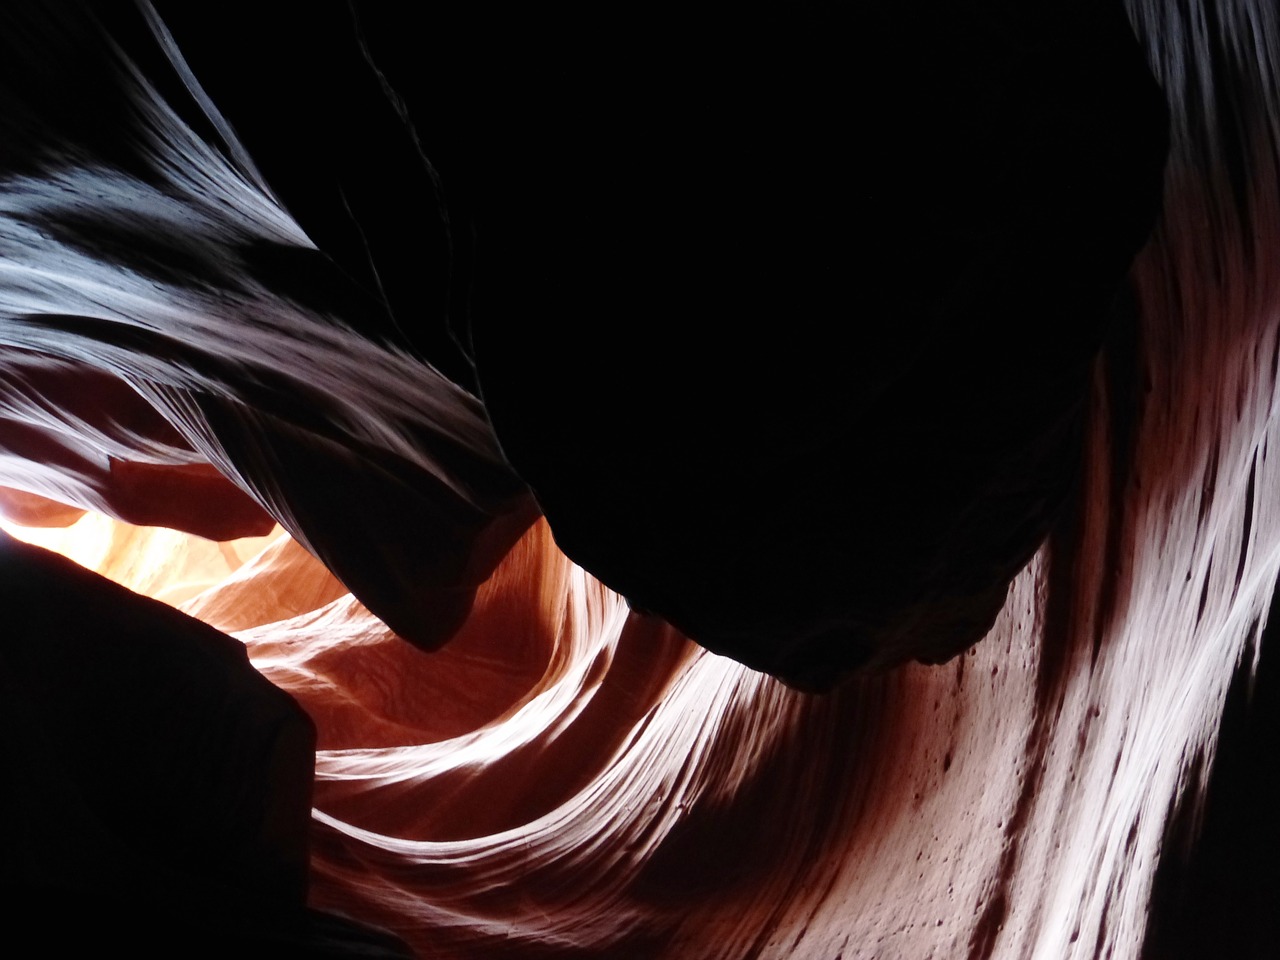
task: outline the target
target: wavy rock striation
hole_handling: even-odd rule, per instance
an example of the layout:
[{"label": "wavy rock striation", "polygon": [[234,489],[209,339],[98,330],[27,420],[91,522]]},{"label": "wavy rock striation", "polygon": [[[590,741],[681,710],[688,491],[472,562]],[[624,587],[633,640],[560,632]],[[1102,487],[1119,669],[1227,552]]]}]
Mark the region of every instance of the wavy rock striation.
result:
[{"label": "wavy rock striation", "polygon": [[[1010,3],[911,27],[887,15],[851,25],[821,6],[772,22],[698,23],[663,47],[664,21],[596,25],[603,42],[583,53],[551,15],[482,31],[469,13],[440,13],[419,70],[381,12],[316,5],[317,43],[334,72],[308,87],[265,25],[228,72],[226,20],[200,39],[200,12],[147,6],[7,4],[0,20],[0,476],[3,508],[123,587],[6,539],[0,553],[13,627],[0,646],[5,720],[22,788],[6,790],[11,814],[34,825],[2,862],[8,899],[80,918],[120,917],[102,891],[148,898],[132,918],[160,952],[198,953],[204,928],[250,956],[403,956],[381,926],[422,957],[1088,958],[1177,949],[1157,869],[1195,829],[1233,676],[1255,665],[1280,565],[1272,437],[1280,355],[1278,25],[1266,4],[1130,4],[1138,46],[1108,4],[1037,18]],[[865,95],[857,150],[828,118],[892,64],[920,62],[889,96]],[[422,289],[393,240],[397,195],[421,222]],[[316,133],[327,98],[387,155]],[[299,108],[251,105],[276,76]],[[863,352],[848,352],[843,325],[861,304]],[[1163,215],[1149,230],[1163,161]],[[866,56],[846,71],[845,36]],[[288,116],[275,142],[263,116]]]}]

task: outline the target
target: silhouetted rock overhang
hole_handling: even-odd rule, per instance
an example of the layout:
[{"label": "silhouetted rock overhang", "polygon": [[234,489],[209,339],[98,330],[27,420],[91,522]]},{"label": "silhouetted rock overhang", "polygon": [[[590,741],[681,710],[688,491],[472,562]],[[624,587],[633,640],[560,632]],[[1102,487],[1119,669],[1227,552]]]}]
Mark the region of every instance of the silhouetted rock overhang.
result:
[{"label": "silhouetted rock overhang", "polygon": [[[309,13],[307,45],[288,42],[284,23],[245,33],[185,5],[159,4],[186,58],[304,229],[360,289],[389,306],[399,328],[369,328],[369,335],[408,342],[464,384],[478,383],[505,456],[532,488],[563,550],[606,583],[709,647],[806,688],[828,688],[852,670],[951,657],[986,632],[1013,577],[1044,538],[1074,476],[1079,415],[1111,301],[1157,214],[1166,144],[1166,108],[1119,5],[1091,2],[1053,11],[1000,0],[974,9],[942,4],[865,13],[835,3],[724,16],[671,3],[584,19],[568,7],[492,13],[476,8],[435,9],[420,31],[375,5],[320,3]],[[280,262],[259,250],[253,263],[279,285],[281,270],[314,292],[328,265]],[[441,334],[451,324],[464,352]]]},{"label": "silhouetted rock overhang", "polygon": [[729,26],[691,18],[673,42],[651,21],[609,38],[605,54],[557,50],[569,78],[534,76],[544,109],[510,145],[514,183],[505,220],[494,207],[478,244],[482,265],[472,318],[482,394],[505,454],[533,489],[563,550],[612,587],[709,647],[807,689],[827,689],[855,670],[946,659],[980,639],[1001,607],[1009,582],[1043,540],[1075,476],[1080,415],[1113,299],[1157,215],[1167,140],[1165,106],[1119,7],[1082,5],[1066,12],[1003,3],[857,15],[833,4],[785,20],[741,15]]}]

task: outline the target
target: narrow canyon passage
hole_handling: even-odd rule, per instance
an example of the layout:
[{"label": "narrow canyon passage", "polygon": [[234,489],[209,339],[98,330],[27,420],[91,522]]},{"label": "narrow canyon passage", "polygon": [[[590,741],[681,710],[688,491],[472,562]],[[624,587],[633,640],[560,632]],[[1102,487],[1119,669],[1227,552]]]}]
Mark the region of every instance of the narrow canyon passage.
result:
[{"label": "narrow canyon passage", "polygon": [[1275,892],[1276,835],[1261,826],[1248,859],[1228,834],[1249,812],[1248,768],[1276,742],[1267,625],[1280,572],[1280,477],[1270,456],[1280,372],[1280,22],[1263,1],[1134,2],[1032,15],[1000,1],[905,28],[897,13],[854,19],[828,5],[733,24],[691,14],[677,44],[662,18],[584,26],[569,10],[493,24],[478,13],[445,10],[424,35],[366,4],[318,3],[307,19],[249,29],[236,3],[220,14],[171,3],[8,4],[0,20],[0,514],[0,592],[12,613],[0,659],[11,766],[3,808],[20,829],[0,859],[10,915],[64,919],[72,956],[130,943],[135,955],[478,958],[1184,958],[1274,953],[1272,912],[1244,892]]}]

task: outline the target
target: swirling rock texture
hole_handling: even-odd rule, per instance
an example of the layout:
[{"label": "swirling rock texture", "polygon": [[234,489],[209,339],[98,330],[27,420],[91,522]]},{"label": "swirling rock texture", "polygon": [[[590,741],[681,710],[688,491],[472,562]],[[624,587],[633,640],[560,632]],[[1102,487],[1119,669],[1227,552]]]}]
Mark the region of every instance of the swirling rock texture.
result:
[{"label": "swirling rock texture", "polygon": [[[137,955],[800,958],[1271,956],[1269,910],[1226,912],[1252,875],[1203,888],[1237,785],[1211,786],[1221,717],[1244,713],[1242,685],[1272,697],[1263,640],[1280,561],[1270,446],[1279,367],[1277,17],[1268,3],[1206,1],[1029,13],[1013,2],[859,15],[815,5],[730,20],[657,6],[643,13],[435,11],[416,33],[372,5],[314,3],[305,22],[269,24],[249,5],[5,4],[0,21],[0,509],[94,573],[12,539],[0,544],[9,623],[0,653],[11,764],[3,892],[9,909],[59,917],[64,951],[86,955],[115,940]],[[1187,904],[1220,904],[1192,935]]]}]

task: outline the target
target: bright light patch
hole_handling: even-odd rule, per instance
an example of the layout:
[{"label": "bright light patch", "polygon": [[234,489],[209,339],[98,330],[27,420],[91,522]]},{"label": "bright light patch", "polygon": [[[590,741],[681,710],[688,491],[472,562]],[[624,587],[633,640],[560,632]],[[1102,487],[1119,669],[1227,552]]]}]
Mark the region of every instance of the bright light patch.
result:
[{"label": "bright light patch", "polygon": [[167,528],[134,526],[90,511],[68,527],[24,527],[0,517],[0,528],[19,540],[56,552],[93,571],[136,592],[176,606],[219,584],[281,535],[279,526],[266,536],[216,542]]},{"label": "bright light patch", "polygon": [[26,527],[12,522],[0,515],[0,528],[15,538],[60,554],[88,569],[96,571],[105,564],[111,543],[112,525],[116,522],[105,516],[90,512],[83,515],[79,520],[67,527]]}]

